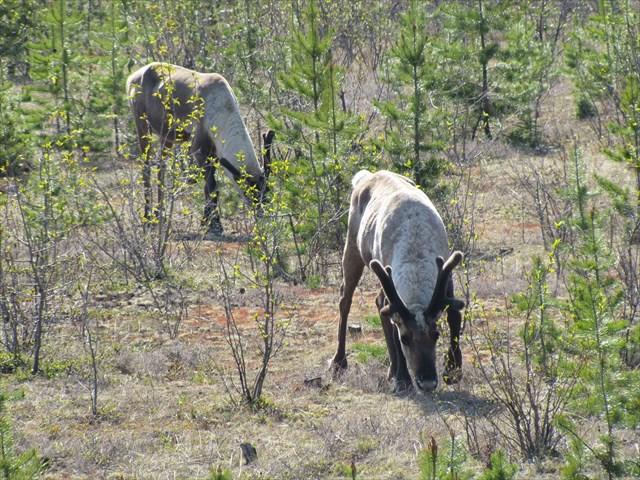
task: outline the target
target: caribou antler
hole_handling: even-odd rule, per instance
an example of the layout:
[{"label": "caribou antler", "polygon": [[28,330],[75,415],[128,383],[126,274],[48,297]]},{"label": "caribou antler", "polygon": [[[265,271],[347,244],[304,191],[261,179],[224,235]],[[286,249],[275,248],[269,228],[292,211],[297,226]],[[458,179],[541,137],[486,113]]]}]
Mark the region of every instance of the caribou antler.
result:
[{"label": "caribou antler", "polygon": [[386,314],[400,313],[401,317],[406,317],[411,314],[403,301],[399,296],[392,279],[392,271],[390,266],[384,267],[380,261],[373,259],[369,265],[371,269],[379,279],[384,292],[390,304],[381,310],[381,313]]},{"label": "caribou antler", "polygon": [[453,252],[445,263],[443,258],[439,255],[436,259],[438,271],[435,288],[429,305],[427,309],[428,314],[434,315],[448,306],[456,310],[462,310],[465,306],[464,302],[453,297],[448,297],[447,292],[450,276],[453,269],[461,262],[463,255],[460,251]]}]

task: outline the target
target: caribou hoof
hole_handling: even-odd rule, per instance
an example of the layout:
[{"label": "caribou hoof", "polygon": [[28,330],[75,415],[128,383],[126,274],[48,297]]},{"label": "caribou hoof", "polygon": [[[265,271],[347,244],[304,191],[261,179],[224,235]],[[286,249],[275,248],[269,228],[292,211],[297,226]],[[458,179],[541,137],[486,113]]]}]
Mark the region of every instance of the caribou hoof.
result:
[{"label": "caribou hoof", "polygon": [[224,231],[224,230],[220,221],[213,221],[209,226],[207,232],[207,236],[219,237],[223,235]]},{"label": "caribou hoof", "polygon": [[391,378],[392,386],[392,392],[396,395],[400,395],[405,394],[410,391],[412,387],[412,382],[408,379],[403,379]]},{"label": "caribou hoof", "polygon": [[331,360],[329,369],[330,369],[333,378],[335,378],[341,374],[345,370],[346,370],[348,366],[346,356],[340,359],[336,359],[335,357]]},{"label": "caribou hoof", "polygon": [[463,374],[461,368],[454,368],[443,373],[443,379],[446,384],[449,385],[457,384],[462,378]]}]

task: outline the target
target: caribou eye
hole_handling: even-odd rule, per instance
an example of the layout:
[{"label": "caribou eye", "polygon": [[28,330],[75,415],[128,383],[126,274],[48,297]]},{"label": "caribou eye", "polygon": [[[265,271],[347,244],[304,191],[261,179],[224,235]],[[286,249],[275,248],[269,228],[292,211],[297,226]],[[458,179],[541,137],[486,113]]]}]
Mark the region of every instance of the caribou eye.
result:
[{"label": "caribou eye", "polygon": [[408,346],[411,342],[411,336],[408,334],[404,334],[406,335],[401,335],[400,339],[402,343],[406,346]]}]

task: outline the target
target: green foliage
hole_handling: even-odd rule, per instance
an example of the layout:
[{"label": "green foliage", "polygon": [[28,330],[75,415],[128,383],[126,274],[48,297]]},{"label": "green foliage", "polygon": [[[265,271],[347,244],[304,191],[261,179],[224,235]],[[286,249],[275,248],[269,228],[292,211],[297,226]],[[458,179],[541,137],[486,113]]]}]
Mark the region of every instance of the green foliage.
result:
[{"label": "green foliage", "polygon": [[13,94],[11,85],[3,81],[2,76],[0,76],[0,145],[2,145],[0,152],[0,177],[6,175],[13,176],[22,173],[29,168],[31,149],[29,136],[23,124],[16,99]]},{"label": "green foliage", "polygon": [[592,102],[587,98],[583,96],[579,96],[576,101],[576,117],[581,120],[585,120],[590,119],[596,116],[597,112],[596,108]]},{"label": "green foliage", "polygon": [[[529,284],[526,292],[514,295],[513,299],[514,305],[527,319],[522,329],[521,334],[525,347],[525,355],[530,356],[537,368],[541,368],[541,373],[551,381],[556,381],[558,373],[557,369],[559,346],[563,339],[563,331],[555,324],[549,312],[555,303],[549,292],[548,275],[552,272],[553,252],[548,257],[548,261],[544,262],[538,257],[533,257],[533,264],[528,275]],[[530,361],[527,357],[525,361]]]},{"label": "green foliage", "polygon": [[354,474],[353,472],[352,465],[348,463],[343,462],[339,462],[335,464],[334,469],[335,474],[340,478],[354,478]]},{"label": "green foliage", "polygon": [[[109,185],[100,201],[93,195],[87,165],[128,142],[121,125],[130,117],[123,87],[127,69],[154,59],[224,74],[238,93],[243,112],[256,121],[252,131],[264,128],[264,117],[254,112],[272,112],[266,121],[278,130],[279,156],[273,161],[273,202],[256,222],[248,243],[251,271],[233,271],[262,295],[261,311],[256,316],[258,351],[275,353],[282,344],[276,340],[286,323],[275,315],[280,297],[273,283],[278,276],[288,279],[294,253],[298,279],[313,288],[329,278],[344,240],[350,176],[361,167],[388,167],[413,177],[434,199],[443,194],[451,157],[466,160],[467,144],[479,127],[493,137],[504,126],[511,142],[536,148],[543,143],[540,108],[559,73],[554,61],[562,41],[565,2],[427,2],[416,0],[388,5],[384,2],[212,2],[201,0],[94,2],[3,0],[0,9],[0,170],[13,173],[32,163],[33,174],[0,195],[0,303],[3,310],[3,351],[0,355],[0,371],[27,376],[24,368],[34,354],[34,318],[45,323],[66,318],[74,288],[85,260],[76,232],[89,232],[108,218],[100,203],[112,201],[109,228],[118,229],[124,202],[131,200],[130,218],[137,218],[138,197],[124,198],[123,190],[137,188],[130,180],[114,195]],[[612,211],[592,196],[588,179],[577,162],[571,191],[559,193],[574,201],[575,217],[561,216],[576,241],[552,247],[571,260],[556,273],[549,258],[533,258],[527,289],[512,298],[523,324],[519,334],[523,345],[515,356],[522,377],[500,377],[517,393],[515,415],[523,426],[529,418],[542,418],[539,438],[531,427],[531,457],[553,453],[559,424],[570,442],[563,477],[583,480],[596,462],[607,475],[638,475],[638,462],[625,458],[616,429],[640,424],[639,373],[624,358],[640,344],[640,324],[625,318],[624,296],[635,290],[620,280],[619,243],[627,247],[637,229],[640,176],[640,73],[638,69],[637,2],[599,2],[596,14],[583,17],[567,47],[567,64],[575,83],[577,116],[589,122],[605,142],[609,159],[628,165],[635,174],[635,185],[597,176],[598,187],[608,195]],[[137,263],[124,277],[146,262],[153,263],[145,292],[169,305],[187,283],[158,294],[160,286],[179,270],[164,254],[171,239],[169,225],[137,238],[139,223],[124,226],[110,248],[128,248],[124,262]],[[436,449],[420,453],[422,478],[468,478],[466,453],[453,441],[439,456]],[[557,414],[556,394],[572,401],[565,417],[590,415],[605,434],[597,440],[581,438],[583,432]],[[245,396],[255,407],[270,408],[261,393],[270,357],[262,364],[247,356],[249,369],[258,364],[258,377],[242,377]],[[480,479],[512,478],[516,470],[498,450]],[[387,362],[385,346],[360,342],[352,345],[355,360]],[[68,372],[74,363],[44,359],[40,369],[48,378]],[[185,149],[167,158],[169,176],[179,179]],[[361,99],[375,102],[385,123],[374,112],[366,124]],[[623,242],[609,236],[619,219],[626,219]],[[9,71],[23,66],[30,76],[21,86]],[[177,180],[166,193],[178,197],[189,190]],[[364,455],[376,447],[367,437],[355,446]],[[363,86],[358,102],[348,103],[351,90]],[[217,469],[210,478],[231,478],[231,471]],[[378,315],[363,320],[374,329],[381,325]],[[569,297],[559,301],[550,284]],[[574,393],[566,384],[572,378],[579,381]],[[339,474],[351,475],[350,466],[342,464]],[[175,203],[187,213],[192,205]],[[170,318],[168,305],[160,317]],[[504,390],[497,402],[508,401]]]},{"label": "green foliage", "polygon": [[420,472],[420,480],[465,480],[473,478],[473,469],[468,467],[466,451],[456,441],[453,435],[444,450],[440,451],[434,438],[432,437],[428,446],[419,452],[417,460]]},{"label": "green foliage", "polygon": [[565,464],[560,470],[562,480],[589,480],[589,477],[584,473],[585,451],[584,444],[578,439],[574,437],[570,439],[568,452],[565,455]]},{"label": "green foliage", "polygon": [[224,469],[219,466],[215,468],[211,466],[209,475],[206,480],[233,480],[232,472],[228,469]]},{"label": "green foliage", "polygon": [[[107,150],[111,144],[112,136],[111,124],[113,116],[121,113],[125,98],[123,68],[126,59],[118,57],[118,46],[126,37],[126,21],[123,15],[124,2],[111,2],[108,18],[105,11],[100,15],[69,6],[67,0],[55,0],[37,11],[38,31],[31,37],[28,49],[31,75],[34,81],[27,89],[28,98],[40,108],[25,109],[25,114],[29,121],[32,129],[47,132],[46,138],[58,141],[73,139],[74,145],[64,144],[67,149],[75,148],[82,153]],[[114,139],[118,140],[117,131]]]},{"label": "green foliage", "polygon": [[27,364],[27,360],[17,353],[13,353],[6,351],[0,351],[0,373],[7,374],[14,373],[21,367]]},{"label": "green foliage", "polygon": [[459,108],[467,111],[469,116],[463,119],[460,128],[464,136],[469,135],[474,138],[481,124],[486,138],[492,138],[491,125],[498,118],[508,112],[509,104],[502,101],[507,82],[498,69],[490,68],[490,64],[496,61],[501,55],[501,32],[507,31],[506,18],[513,19],[516,12],[512,11],[510,2],[489,2],[480,0],[476,2],[447,2],[442,4],[442,27],[446,33],[441,36],[439,53],[443,54],[443,59],[449,72],[445,90]]},{"label": "green foliage", "polygon": [[497,450],[491,454],[489,467],[480,475],[479,480],[512,480],[515,476],[518,470],[518,465],[509,462],[505,454],[502,450]]},{"label": "green foliage", "polygon": [[373,359],[380,362],[385,362],[387,359],[387,351],[386,346],[372,343],[357,342],[353,344],[352,348],[355,353],[355,357],[357,361],[364,364]]},{"label": "green foliage", "polygon": [[391,75],[390,80],[396,94],[394,99],[376,104],[388,121],[383,144],[393,163],[394,169],[413,178],[416,183],[431,193],[438,183],[440,176],[446,169],[447,163],[444,153],[449,144],[450,138],[448,112],[443,104],[443,98],[437,98],[435,102],[442,107],[437,109],[430,98],[431,92],[441,92],[442,73],[437,63],[439,46],[435,45],[427,30],[429,20],[419,2],[412,1],[407,11],[402,14],[396,41],[389,54],[390,71]]},{"label": "green foliage", "polygon": [[3,327],[5,346],[15,357],[29,351],[33,359],[33,374],[40,370],[39,359],[43,333],[58,307],[52,299],[73,289],[75,283],[68,278],[72,268],[78,268],[84,257],[78,248],[68,248],[68,241],[77,228],[96,225],[104,218],[100,206],[87,187],[87,180],[75,157],[67,151],[62,154],[55,149],[74,143],[70,138],[58,140],[55,145],[49,144],[35,161],[33,171],[25,181],[19,185],[15,194],[10,196],[0,195],[0,206],[4,209],[5,223],[0,230],[0,304],[5,313]]},{"label": "green foliage", "polygon": [[[336,64],[332,52],[333,37],[327,26],[322,25],[317,2],[310,2],[303,11],[299,26],[292,29],[289,45],[290,55],[289,68],[278,76],[280,86],[296,98],[297,108],[282,108],[283,121],[270,116],[270,122],[293,150],[295,156],[283,169],[286,175],[282,186],[288,208],[296,220],[294,235],[301,235],[309,261],[316,270],[325,271],[327,252],[343,244],[347,218],[343,214],[349,191],[348,181],[362,163],[361,157],[364,153],[357,148],[358,140],[362,127],[360,118],[340,107],[338,98],[344,74]],[[306,278],[309,272],[301,271],[301,277]]]},{"label": "green foliage", "polygon": [[[124,88],[126,77],[124,68],[128,61],[125,48],[129,40],[129,27],[127,21],[127,7],[125,2],[111,2],[109,10],[105,14],[105,18],[90,32],[93,46],[92,59],[95,65],[91,71],[89,87],[91,88],[85,110],[81,115],[85,119],[80,131],[82,136],[80,143],[94,151],[102,151],[107,150],[113,140],[113,152],[118,153],[120,149],[121,137],[119,122],[119,118],[127,114],[125,93]],[[109,119],[111,124],[112,130],[109,129]]]},{"label": "green foliage", "polygon": [[3,480],[25,480],[38,478],[43,469],[43,464],[35,450],[29,450],[19,454],[16,453],[14,447],[10,421],[6,409],[7,396],[4,392],[0,392],[0,475]]},{"label": "green foliage", "polygon": [[[589,118],[595,131],[603,141],[603,150],[611,160],[625,163],[633,170],[635,178],[635,197],[632,203],[631,215],[626,218],[635,226],[627,230],[633,230],[638,223],[640,180],[640,80],[640,66],[637,61],[640,38],[637,31],[639,17],[636,2],[623,2],[619,5],[613,2],[598,2],[597,11],[589,17],[587,22],[576,27],[572,41],[567,50],[567,63],[572,76],[578,104],[578,114],[580,118]],[[604,139],[605,132],[610,134]]]},{"label": "green foliage", "polygon": [[67,375],[76,367],[78,362],[76,360],[66,359],[62,360],[52,359],[46,359],[42,364],[42,372],[45,377],[49,379],[62,375]]},{"label": "green foliage", "polygon": [[371,436],[367,436],[358,439],[356,443],[355,447],[357,454],[361,455],[365,455],[377,449],[380,445],[380,440],[376,437]]},{"label": "green foliage", "polygon": [[548,3],[529,3],[522,9],[515,8],[508,10],[511,20],[506,27],[506,46],[500,54],[497,75],[504,79],[496,88],[500,102],[495,108],[505,112],[514,112],[517,119],[516,125],[509,133],[509,138],[513,143],[537,148],[543,141],[539,123],[543,98],[548,92],[559,71],[555,67],[556,53],[559,47],[560,36],[566,17],[566,6]]},{"label": "green foliage", "polygon": [[[614,426],[622,424],[636,426],[640,420],[640,409],[635,394],[640,388],[640,372],[629,368],[622,362],[628,329],[628,321],[621,315],[620,304],[624,297],[624,288],[619,278],[611,273],[616,263],[615,253],[606,239],[610,217],[608,212],[601,213],[584,186],[577,148],[573,155],[574,169],[574,200],[577,206],[572,225],[577,234],[572,250],[572,257],[567,282],[568,299],[561,308],[567,319],[567,338],[563,344],[569,358],[563,364],[567,374],[580,379],[573,400],[578,410],[602,418],[606,430],[595,443],[587,442],[568,418],[558,418],[560,427],[583,445],[574,444],[563,474],[568,478],[581,478],[581,466],[583,462],[583,446],[587,448],[590,455],[596,459],[609,478],[621,475],[627,467],[617,447],[618,440],[614,432]],[[600,184],[619,195],[623,193],[605,180]]]},{"label": "green foliage", "polygon": [[[16,64],[24,60],[27,41],[34,27],[34,19],[32,13],[37,8],[35,0],[3,0],[0,4],[0,57],[2,60],[0,63],[0,78],[4,77],[5,71],[5,67],[9,71],[15,71]],[[3,62],[7,60],[6,64]]]},{"label": "green foliage", "polygon": [[15,89],[10,81],[20,63],[24,62],[26,40],[33,28],[34,24],[30,11],[34,6],[32,1],[8,0],[0,4],[0,144],[2,148],[0,152],[0,176],[11,175],[16,175],[25,171],[29,165],[30,155],[30,141],[20,111],[19,99]]},{"label": "green foliage", "polygon": [[637,422],[636,416],[639,412],[630,412],[625,392],[634,385],[638,386],[639,377],[631,372],[626,372],[619,355],[624,345],[624,337],[621,333],[627,328],[627,321],[619,316],[618,309],[623,293],[619,281],[608,274],[613,259],[602,237],[602,226],[596,212],[592,209],[586,218],[586,229],[581,232],[584,236],[577,255],[572,265],[572,271],[569,276],[569,300],[566,309],[572,320],[571,337],[573,347],[578,349],[581,359],[578,373],[585,382],[581,385],[586,389],[582,404],[593,413],[603,413],[607,422],[614,423],[626,419],[633,424]]},{"label": "green foliage", "polygon": [[367,315],[364,320],[367,324],[375,328],[381,328],[382,323],[381,322],[380,316],[378,314],[375,314],[371,315]]}]

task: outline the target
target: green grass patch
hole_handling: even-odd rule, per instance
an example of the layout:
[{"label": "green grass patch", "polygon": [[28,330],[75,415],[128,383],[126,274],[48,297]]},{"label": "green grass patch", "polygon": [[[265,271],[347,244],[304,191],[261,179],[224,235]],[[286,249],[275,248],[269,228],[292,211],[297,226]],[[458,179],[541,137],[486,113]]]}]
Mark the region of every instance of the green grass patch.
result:
[{"label": "green grass patch", "polygon": [[364,318],[364,322],[368,325],[372,327],[379,328],[381,328],[381,320],[378,314],[371,314],[373,315],[368,315]]},{"label": "green grass patch", "polygon": [[351,465],[346,463],[340,462],[335,465],[334,470],[336,476],[340,478],[354,478]]},{"label": "green grass patch", "polygon": [[364,343],[360,342],[358,343],[354,343],[352,348],[354,352],[355,359],[361,363],[366,363],[372,359],[374,359],[383,362],[387,359],[387,350],[385,345],[383,345],[372,343]]},{"label": "green grass patch", "polygon": [[9,374],[14,373],[18,368],[23,367],[28,364],[28,361],[20,355],[14,355],[6,351],[2,351],[0,354],[0,373]]},{"label": "green grass patch", "polygon": [[306,287],[310,289],[314,289],[319,288],[322,284],[322,279],[320,276],[316,275],[309,275],[305,282]]},{"label": "green grass patch", "polygon": [[364,437],[357,440],[356,446],[356,452],[361,455],[365,455],[373,451],[379,446],[379,442],[376,438],[372,437]]},{"label": "green grass patch", "polygon": [[[43,376],[48,379],[52,379],[59,376],[66,376],[75,371],[79,370],[82,363],[85,358],[75,359],[66,359],[46,358],[41,360],[40,366],[39,375]],[[13,361],[4,357],[0,359],[0,368],[2,373],[11,373],[17,381],[30,381],[33,377],[32,372],[32,363],[31,359],[21,358]]]},{"label": "green grass patch", "polygon": [[69,375],[74,369],[78,369],[82,359],[79,361],[71,359],[45,359],[42,363],[41,372],[48,380],[61,375]]}]

